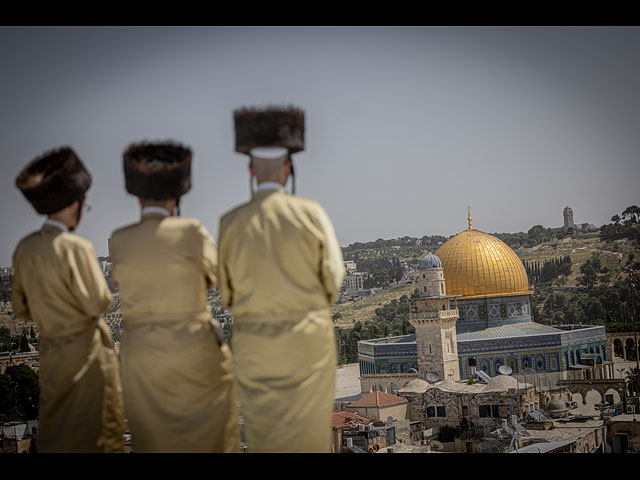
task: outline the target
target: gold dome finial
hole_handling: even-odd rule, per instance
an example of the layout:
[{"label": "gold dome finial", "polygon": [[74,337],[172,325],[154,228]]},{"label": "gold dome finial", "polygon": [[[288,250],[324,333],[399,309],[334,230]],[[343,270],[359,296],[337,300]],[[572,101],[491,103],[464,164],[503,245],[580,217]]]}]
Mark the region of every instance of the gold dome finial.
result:
[{"label": "gold dome finial", "polygon": [[467,209],[468,211],[468,222],[469,226],[468,229],[470,230],[472,229],[471,220],[470,208],[469,205]]}]

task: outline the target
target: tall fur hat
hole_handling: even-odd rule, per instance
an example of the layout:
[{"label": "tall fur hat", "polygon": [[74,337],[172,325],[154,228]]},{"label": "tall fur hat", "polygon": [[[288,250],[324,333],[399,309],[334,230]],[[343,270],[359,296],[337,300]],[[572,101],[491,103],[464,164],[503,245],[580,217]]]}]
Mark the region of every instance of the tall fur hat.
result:
[{"label": "tall fur hat", "polygon": [[47,215],[55,213],[82,199],[93,181],[90,174],[74,151],[70,147],[64,146],[46,152],[29,163],[19,174],[14,182],[38,213]]},{"label": "tall fur hat", "polygon": [[268,147],[275,146],[288,148],[290,154],[304,150],[304,112],[296,107],[281,107],[269,106],[263,109],[253,108],[242,108],[234,111],[234,116],[236,139],[236,151],[248,155],[251,149],[255,147]]},{"label": "tall fur hat", "polygon": [[123,154],[126,190],[131,194],[143,198],[153,200],[160,200],[177,199],[190,190],[191,186],[191,166],[192,154],[190,149],[177,143],[168,141],[160,143],[145,143],[131,144]]}]

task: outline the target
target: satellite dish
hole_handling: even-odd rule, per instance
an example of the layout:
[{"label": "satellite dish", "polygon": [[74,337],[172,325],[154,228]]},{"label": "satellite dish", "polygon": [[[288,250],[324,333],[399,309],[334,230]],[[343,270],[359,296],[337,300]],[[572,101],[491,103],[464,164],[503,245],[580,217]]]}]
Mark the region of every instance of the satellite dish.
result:
[{"label": "satellite dish", "polygon": [[512,373],[512,369],[510,366],[506,365],[503,365],[498,368],[499,373],[500,373],[504,375],[509,375]]},{"label": "satellite dish", "polygon": [[431,382],[434,383],[440,380],[440,375],[436,372],[431,371],[426,373],[425,376],[426,379]]},{"label": "satellite dish", "polygon": [[435,451],[441,451],[444,449],[444,445],[440,442],[436,440],[432,440],[430,443],[431,448]]}]

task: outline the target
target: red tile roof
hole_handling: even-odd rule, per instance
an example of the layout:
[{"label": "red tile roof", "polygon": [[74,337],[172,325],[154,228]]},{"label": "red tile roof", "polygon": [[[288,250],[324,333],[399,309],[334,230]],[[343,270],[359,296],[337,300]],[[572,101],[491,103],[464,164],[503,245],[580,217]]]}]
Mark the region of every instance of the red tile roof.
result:
[{"label": "red tile roof", "polygon": [[405,398],[383,392],[374,392],[348,405],[348,407],[381,407],[407,403]]},{"label": "red tile roof", "polygon": [[357,413],[352,412],[340,411],[334,411],[332,417],[332,428],[339,428],[348,427],[359,424],[367,424],[373,421],[373,419],[364,416]]}]

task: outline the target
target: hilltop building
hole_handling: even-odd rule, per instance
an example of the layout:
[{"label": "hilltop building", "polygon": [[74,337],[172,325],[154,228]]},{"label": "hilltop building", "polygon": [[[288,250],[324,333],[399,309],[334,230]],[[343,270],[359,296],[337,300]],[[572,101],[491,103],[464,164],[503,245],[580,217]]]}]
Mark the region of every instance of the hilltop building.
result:
[{"label": "hilltop building", "polygon": [[573,212],[573,210],[568,206],[566,206],[563,211],[564,223],[564,229],[565,231],[569,229],[574,227]]},{"label": "hilltop building", "polygon": [[445,380],[487,379],[499,375],[500,367],[506,365],[523,382],[525,376],[540,375],[549,386],[562,379],[581,378],[589,371],[595,378],[613,378],[613,369],[604,326],[571,325],[553,327],[533,322],[530,290],[524,266],[513,250],[496,237],[472,228],[469,218],[469,228],[448,240],[434,254],[428,253],[422,260],[418,271],[420,298],[411,299],[410,320],[416,329],[416,334],[362,341],[358,343],[361,385],[363,395],[376,390],[395,393],[417,377],[432,383]]}]

